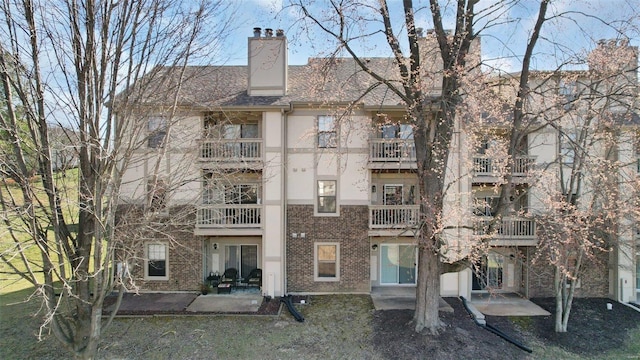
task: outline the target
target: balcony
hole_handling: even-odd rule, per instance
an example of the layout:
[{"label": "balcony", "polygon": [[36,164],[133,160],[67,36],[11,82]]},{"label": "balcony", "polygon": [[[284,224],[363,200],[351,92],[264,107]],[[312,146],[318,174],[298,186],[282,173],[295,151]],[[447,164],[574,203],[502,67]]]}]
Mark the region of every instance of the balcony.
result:
[{"label": "balcony", "polygon": [[[250,232],[251,235],[257,230],[261,231],[262,226],[261,221],[262,205],[258,204],[222,204],[218,205],[201,205],[198,209],[197,213],[196,228],[203,235],[212,235],[225,233],[232,234],[241,234],[240,230],[255,230]],[[213,229],[224,230],[219,232],[204,231],[208,229]]]},{"label": "balcony", "polygon": [[262,162],[262,139],[201,139],[200,161],[206,162],[233,163]]},{"label": "balcony", "polygon": [[369,205],[369,229],[401,229],[410,228],[417,225],[419,217],[419,205]]},{"label": "balcony", "polygon": [[[474,178],[498,177],[502,175],[497,162],[495,158],[482,155],[475,155],[473,158],[473,172]],[[527,156],[520,156],[515,158],[514,164],[513,175],[515,177],[525,177],[533,167],[535,162],[535,158]]]},{"label": "balcony", "polygon": [[376,138],[369,141],[369,159],[370,167],[375,168],[389,167],[385,165],[393,164],[397,165],[401,164],[408,168],[416,168],[416,158],[415,145],[413,139],[380,139]]},{"label": "balcony", "polygon": [[[531,219],[519,217],[504,217],[495,227],[493,232],[490,236],[492,245],[536,245],[537,241],[536,228],[535,220]],[[473,234],[477,236],[484,236],[488,235],[489,228],[494,218],[492,217],[477,217],[473,222]]]}]

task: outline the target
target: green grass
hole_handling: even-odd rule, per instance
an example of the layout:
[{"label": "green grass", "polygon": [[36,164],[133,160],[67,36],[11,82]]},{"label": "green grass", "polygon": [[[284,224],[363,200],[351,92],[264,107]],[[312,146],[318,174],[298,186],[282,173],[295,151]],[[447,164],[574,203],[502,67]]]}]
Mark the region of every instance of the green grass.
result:
[{"label": "green grass", "polygon": [[[22,245],[25,257],[32,263],[31,267],[35,274],[38,281],[43,281],[42,268],[42,257],[30,234],[24,230],[25,226],[15,213],[9,212],[9,218],[14,236],[5,225],[0,225],[0,251],[8,256],[12,265],[16,267],[19,272],[27,272],[27,266],[17,254],[16,241]],[[60,193],[65,220],[69,224],[77,223],[78,205],[78,169],[71,169],[64,172],[55,173],[55,180]],[[1,259],[0,262],[0,295],[30,288],[34,285],[30,282],[23,279]],[[5,200],[12,198],[16,206],[23,206],[24,202],[21,188],[11,180],[0,184],[0,189]],[[36,177],[30,182],[37,197],[46,206],[48,202],[46,194],[41,187],[40,177]],[[53,231],[48,231],[48,238],[53,240]],[[37,212],[38,216],[43,214],[42,210]]]}]

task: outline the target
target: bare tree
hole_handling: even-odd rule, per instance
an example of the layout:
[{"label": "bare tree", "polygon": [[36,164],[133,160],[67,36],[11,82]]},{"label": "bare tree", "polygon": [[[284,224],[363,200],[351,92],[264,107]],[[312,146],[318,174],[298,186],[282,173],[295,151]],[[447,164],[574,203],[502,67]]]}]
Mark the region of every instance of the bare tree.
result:
[{"label": "bare tree", "polygon": [[[4,222],[12,243],[2,249],[0,257],[4,266],[35,286],[35,295],[42,299],[43,319],[40,336],[50,330],[76,358],[90,358],[95,356],[102,331],[112,320],[102,321],[102,310],[105,297],[115,289],[119,289],[119,304],[125,284],[114,263],[115,242],[113,225],[122,173],[133,153],[146,139],[144,133],[124,121],[132,118],[128,105],[149,90],[147,85],[165,75],[155,67],[157,63],[181,68],[201,53],[215,55],[217,41],[224,39],[229,17],[224,15],[229,6],[223,1],[214,2],[204,1],[186,6],[178,1],[167,0],[131,1],[70,1],[36,2],[25,0],[2,2],[3,17],[0,65],[3,92],[0,122],[4,140],[13,146],[12,168],[18,181],[15,188],[5,183],[0,195]],[[64,136],[75,139],[74,151],[78,159],[77,179],[69,179],[64,172],[56,175],[50,127],[54,125],[70,129]],[[31,144],[34,148],[39,177],[36,182],[29,179],[28,158]],[[32,248],[36,248],[39,259],[33,259]],[[26,124],[27,132],[21,130],[21,124]],[[120,113],[116,120],[114,105]]]},{"label": "bare tree", "polygon": [[[301,1],[296,3],[308,19],[337,42],[338,49],[353,57],[360,68],[375,80],[375,86],[384,85],[406,105],[409,122],[413,128],[418,168],[417,172],[420,198],[420,230],[417,236],[419,251],[419,269],[414,319],[416,332],[427,328],[434,334],[441,325],[438,314],[440,290],[440,274],[459,270],[468,264],[466,258],[456,263],[448,263],[443,235],[446,226],[443,222],[444,199],[448,184],[445,179],[453,134],[457,128],[459,107],[465,97],[463,85],[465,77],[476,74],[480,64],[479,54],[474,54],[472,44],[477,38],[479,31],[473,28],[479,21],[487,27],[498,19],[504,10],[499,6],[480,10],[476,8],[477,2],[460,0],[454,3],[454,30],[446,30],[443,20],[443,9],[439,1],[431,0],[428,7],[434,29],[430,35],[434,41],[428,45],[422,42],[416,24],[415,12],[423,8],[414,7],[413,0],[403,1],[403,21],[394,22],[386,1],[380,1],[376,8],[367,3],[352,1],[332,1],[332,14],[313,14],[313,9]],[[368,36],[382,33],[397,64],[398,78],[391,78],[370,68],[357,52],[355,45]],[[351,19],[364,19],[377,21],[381,26],[363,35],[354,30]],[[538,32],[544,21],[547,1],[541,1],[540,20],[533,32]],[[530,59],[535,42],[533,37],[531,48],[526,56]],[[514,2],[505,2],[500,5],[509,8]],[[399,24],[400,29],[396,29],[394,24]],[[406,39],[399,38],[403,33]]]},{"label": "bare tree", "polygon": [[623,250],[633,246],[634,225],[638,220],[636,195],[638,191],[636,152],[637,130],[633,129],[634,120],[637,116],[637,48],[629,46],[625,38],[601,43],[588,55],[589,70],[581,73],[561,73],[552,83],[560,85],[554,91],[558,96],[547,95],[548,102],[555,105],[542,114],[543,122],[557,130],[560,150],[552,171],[555,180],[551,182],[549,169],[542,169],[536,174],[540,180],[536,187],[541,192],[537,195],[545,208],[537,217],[540,239],[535,260],[552,265],[554,271],[553,289],[556,300],[555,327],[556,332],[566,332],[574,297],[578,292],[579,283],[589,287],[590,275],[609,261],[609,252]]}]

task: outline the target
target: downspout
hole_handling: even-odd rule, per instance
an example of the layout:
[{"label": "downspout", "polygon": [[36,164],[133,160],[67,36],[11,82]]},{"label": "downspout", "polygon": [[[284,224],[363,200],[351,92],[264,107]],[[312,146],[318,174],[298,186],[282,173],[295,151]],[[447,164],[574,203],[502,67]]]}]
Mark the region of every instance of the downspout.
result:
[{"label": "downspout", "polygon": [[281,250],[283,267],[282,271],[283,277],[283,296],[288,293],[288,287],[287,283],[288,279],[287,268],[287,255],[286,251],[287,249],[288,227],[287,208],[288,204],[287,199],[287,173],[288,155],[287,151],[288,147],[287,139],[288,131],[288,114],[293,112],[293,104],[289,102],[289,109],[287,110],[282,109],[281,111],[283,123],[281,134],[281,147],[282,159],[281,170],[283,173],[283,179],[281,183],[282,205],[283,233],[283,249]]}]

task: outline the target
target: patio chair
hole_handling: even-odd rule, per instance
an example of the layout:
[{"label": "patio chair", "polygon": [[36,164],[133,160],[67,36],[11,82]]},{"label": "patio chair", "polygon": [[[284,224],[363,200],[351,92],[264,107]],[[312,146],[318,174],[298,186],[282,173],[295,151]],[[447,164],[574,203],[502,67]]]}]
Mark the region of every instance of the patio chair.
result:
[{"label": "patio chair", "polygon": [[260,287],[262,283],[262,270],[258,268],[254,268],[244,280],[245,283],[249,286],[256,286]]},{"label": "patio chair", "polygon": [[238,275],[238,270],[234,268],[229,268],[227,269],[226,269],[221,278],[220,281],[221,284],[231,284],[231,286],[235,286]]}]

